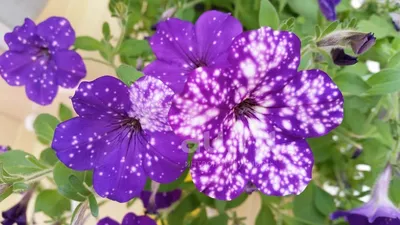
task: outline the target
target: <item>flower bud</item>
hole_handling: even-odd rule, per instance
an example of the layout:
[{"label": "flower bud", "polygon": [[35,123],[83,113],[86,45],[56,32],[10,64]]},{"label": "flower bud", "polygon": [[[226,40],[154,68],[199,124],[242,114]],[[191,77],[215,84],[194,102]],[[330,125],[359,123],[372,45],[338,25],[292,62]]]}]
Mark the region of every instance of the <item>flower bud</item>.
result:
[{"label": "flower bud", "polygon": [[357,158],[362,154],[363,150],[364,149],[358,148],[357,148],[353,153],[352,157],[350,158],[355,159]]},{"label": "flower bud", "polygon": [[144,61],[140,56],[138,59],[137,57],[136,66],[136,70],[141,71],[143,70],[144,66]]},{"label": "flower bud", "polygon": [[376,39],[373,33],[367,33],[348,30],[342,30],[340,31],[334,32],[326,36],[321,40],[317,44],[318,47],[325,48],[340,48],[351,47],[355,54],[362,54],[371,48],[375,43]]},{"label": "flower bud", "polygon": [[349,55],[344,52],[344,49],[340,48],[335,48],[331,50],[331,56],[334,63],[335,64],[341,66],[347,66],[356,64],[358,61],[357,57],[354,57]]},{"label": "flower bud", "polygon": [[392,12],[394,13],[390,13],[391,19],[392,17],[392,22],[396,31],[400,31],[400,13],[396,13]]}]

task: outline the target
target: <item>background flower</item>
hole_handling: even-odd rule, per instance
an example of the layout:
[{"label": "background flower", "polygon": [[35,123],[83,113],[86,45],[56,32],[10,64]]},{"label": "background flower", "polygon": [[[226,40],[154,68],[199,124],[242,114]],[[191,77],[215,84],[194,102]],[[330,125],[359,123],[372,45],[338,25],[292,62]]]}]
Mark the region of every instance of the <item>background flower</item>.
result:
[{"label": "background flower", "polygon": [[183,192],[179,189],[171,191],[167,192],[158,192],[153,195],[155,196],[152,196],[152,192],[150,191],[142,191],[140,198],[142,200],[143,204],[146,209],[146,213],[154,214],[158,214],[157,213],[159,209],[164,209],[169,207],[175,202],[179,200]]},{"label": "background flower", "polygon": [[[127,214],[126,214],[122,221],[121,225],[156,225],[157,223],[153,220],[150,218],[146,216],[137,216],[133,213],[129,213]],[[97,223],[97,225],[120,225],[118,222],[108,217],[107,217],[105,218],[104,218]]]},{"label": "background flower", "polygon": [[0,74],[9,85],[14,86],[25,86],[26,94],[30,100],[41,105],[47,105],[51,103],[57,94],[58,86],[66,88],[74,88],[78,83],[86,74],[86,69],[82,59],[75,51],[69,49],[75,40],[75,32],[66,18],[58,17],[51,17],[37,25],[31,20],[27,18],[22,26],[16,26],[12,32],[5,35],[5,40],[10,49],[0,56]]}]

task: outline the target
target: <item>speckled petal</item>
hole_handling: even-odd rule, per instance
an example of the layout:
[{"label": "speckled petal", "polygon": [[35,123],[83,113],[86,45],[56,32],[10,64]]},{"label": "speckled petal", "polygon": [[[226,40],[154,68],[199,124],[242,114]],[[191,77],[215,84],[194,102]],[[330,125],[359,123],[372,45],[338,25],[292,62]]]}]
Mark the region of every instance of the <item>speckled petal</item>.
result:
[{"label": "speckled petal", "polygon": [[170,18],[165,21],[161,22],[157,25],[157,31],[149,40],[150,45],[157,59],[174,64],[183,68],[188,67],[191,62],[196,59],[198,54],[195,31],[194,25],[192,23],[175,18]]},{"label": "speckled petal", "polygon": [[152,192],[148,191],[142,191],[140,198],[141,199],[144,206],[147,210],[153,210],[158,211],[156,210],[167,208],[171,206],[172,204],[180,199],[182,193],[183,192],[179,189],[167,192],[162,192],[156,193],[155,198],[155,203],[154,205],[150,205],[149,203]]},{"label": "speckled petal", "polygon": [[58,85],[65,88],[73,88],[77,86],[80,80],[86,76],[86,68],[84,63],[80,55],[74,51],[68,51],[59,51],[52,55],[52,60],[56,66],[54,70],[56,74],[57,80]]},{"label": "speckled petal", "polygon": [[229,59],[233,64],[238,66],[235,77],[232,78],[232,82],[237,84],[237,88],[239,92],[252,91],[258,86],[266,86],[262,91],[267,92],[278,90],[289,80],[296,75],[298,66],[300,61],[300,54],[301,44],[300,40],[294,33],[283,31],[275,31],[268,27],[263,27],[257,30],[245,32],[236,37],[230,49]]},{"label": "speckled petal", "polygon": [[155,225],[157,224],[154,220],[147,216],[136,216],[136,215],[132,213],[127,213],[129,214],[126,214],[123,220],[122,225]]},{"label": "speckled petal", "polygon": [[129,132],[122,132],[115,141],[114,150],[112,153],[108,154],[104,160],[102,165],[97,167],[94,171],[93,176],[93,180],[94,188],[99,195],[119,202],[126,202],[135,197],[139,196],[145,185],[146,181],[146,175],[142,167],[142,162],[143,154],[141,154],[144,148],[144,139],[139,135],[133,135]]},{"label": "speckled petal", "polygon": [[333,129],[340,125],[343,119],[343,97],[339,89],[325,72],[318,70],[300,71],[281,91],[257,98],[256,100],[265,108],[265,113],[274,124],[285,132],[293,136],[310,138],[324,135],[328,133]]},{"label": "speckled petal", "polygon": [[231,84],[230,74],[220,69],[198,68],[189,78],[183,92],[179,95],[175,95],[169,115],[169,120],[174,132],[188,140],[192,139],[201,141],[205,138],[213,139],[215,137],[221,132],[221,125],[224,118],[230,111],[233,106],[233,97],[234,93]]},{"label": "speckled petal", "polygon": [[56,83],[56,78],[54,72],[46,66],[41,64],[40,62],[35,62],[31,68],[36,68],[35,73],[36,76],[30,77],[29,78],[25,85],[25,90],[26,94],[30,100],[38,104],[43,105],[48,105],[52,103],[58,91],[58,87]]},{"label": "speckled petal", "polygon": [[59,124],[56,128],[52,144],[52,148],[56,151],[57,156],[59,160],[69,167],[76,170],[87,170],[92,169],[99,165],[101,165],[111,152],[116,151],[117,149],[115,141],[119,140],[119,126],[117,121],[114,121],[114,125],[109,119],[97,120],[77,117]]},{"label": "speckled petal", "polygon": [[155,60],[145,67],[144,72],[144,74],[155,77],[161,80],[172,89],[175,93],[179,93],[182,92],[184,86],[186,81],[189,69],[180,67],[175,64],[159,60]]},{"label": "speckled petal", "polygon": [[109,217],[105,217],[107,218],[104,218],[99,221],[98,221],[97,225],[119,225],[119,223],[118,222],[114,220]]},{"label": "speckled petal", "polygon": [[336,0],[318,0],[320,9],[327,20],[333,21],[337,19],[336,11],[335,7],[338,3],[340,1]]},{"label": "speckled petal", "polygon": [[29,77],[35,77],[40,74],[40,70],[34,71],[32,67],[39,66],[32,60],[32,56],[25,54],[9,51],[7,51],[0,56],[0,74],[7,83],[12,86],[20,86],[26,84],[28,81]]},{"label": "speckled petal", "polygon": [[30,19],[26,18],[23,25],[21,26],[16,26],[12,32],[8,33],[4,36],[4,39],[8,46],[11,51],[18,51],[16,52],[29,51],[33,49],[31,48],[35,48],[34,46],[36,32],[36,26],[34,22]]},{"label": "speckled petal", "polygon": [[[242,32],[242,26],[239,20],[233,17],[228,13],[224,13],[216,11],[207,11],[199,17],[195,25],[197,41],[198,45],[198,50],[200,58],[205,60],[208,66],[216,64],[216,62],[221,63],[227,64],[228,63],[226,54],[224,54],[229,48],[234,38]],[[217,59],[222,56],[225,59]]]},{"label": "speckled petal", "polygon": [[185,169],[188,156],[188,152],[185,152],[182,148],[183,140],[177,136],[171,131],[167,132],[159,132],[156,131],[152,132],[147,132],[146,138],[147,142],[143,164],[144,169],[147,175],[153,180],[160,183],[168,183],[174,181],[179,178]]},{"label": "speckled petal", "polygon": [[66,50],[75,43],[75,32],[71,26],[71,25],[67,19],[62,17],[51,17],[37,25],[37,33],[46,43],[48,48],[53,51],[58,50]]},{"label": "speckled petal", "polygon": [[79,116],[86,118],[101,119],[106,118],[118,118],[122,116],[126,116],[131,107],[132,104],[129,98],[129,89],[124,83],[115,77],[107,76],[103,76],[91,82],[82,82],[79,86],[72,99],[73,105],[75,110]]}]

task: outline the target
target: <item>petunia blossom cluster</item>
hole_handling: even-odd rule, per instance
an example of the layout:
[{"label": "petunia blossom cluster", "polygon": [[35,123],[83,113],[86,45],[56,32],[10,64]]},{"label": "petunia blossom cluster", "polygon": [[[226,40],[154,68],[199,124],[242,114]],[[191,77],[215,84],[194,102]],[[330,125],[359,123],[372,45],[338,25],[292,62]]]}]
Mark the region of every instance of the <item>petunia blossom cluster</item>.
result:
[{"label": "petunia blossom cluster", "polygon": [[[100,196],[121,202],[140,196],[153,204],[146,206],[150,213],[163,206],[162,197],[150,202],[152,198],[142,192],[147,178],[160,183],[167,183],[176,180],[187,167],[188,143],[197,143],[198,147],[194,155],[190,170],[193,181],[199,191],[213,198],[224,200],[234,199],[251,186],[265,194],[282,196],[301,193],[312,178],[313,155],[305,139],[325,135],[340,124],[343,118],[343,96],[329,76],[321,70],[298,71],[301,44],[299,39],[294,33],[274,30],[268,27],[243,32],[241,23],[229,14],[216,11],[208,11],[199,18],[195,25],[175,18],[168,19],[157,24],[155,34],[148,40],[157,58],[144,69],[145,76],[128,86],[112,76],[104,76],[90,82],[81,82],[71,101],[78,116],[62,123],[56,129],[52,146],[61,162],[75,170],[94,170],[94,188]],[[171,195],[170,201],[176,201],[181,192]]]}]

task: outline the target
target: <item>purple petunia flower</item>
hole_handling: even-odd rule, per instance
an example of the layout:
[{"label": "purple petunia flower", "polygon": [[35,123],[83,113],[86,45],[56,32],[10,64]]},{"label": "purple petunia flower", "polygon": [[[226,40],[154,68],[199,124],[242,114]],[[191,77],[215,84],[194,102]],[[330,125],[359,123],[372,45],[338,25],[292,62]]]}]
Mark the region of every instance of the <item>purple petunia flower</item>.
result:
[{"label": "purple petunia flower", "polygon": [[344,217],[348,221],[350,225],[396,225],[400,224],[400,211],[394,205],[391,201],[388,196],[389,187],[391,179],[391,167],[390,165],[385,168],[383,173],[379,176],[374,187],[370,201],[361,207],[347,211],[335,211],[331,216],[332,221],[340,217]]},{"label": "purple petunia flower", "polygon": [[167,192],[161,192],[155,193],[153,196],[151,191],[142,191],[140,198],[142,200],[143,204],[146,209],[146,213],[153,214],[157,214],[158,210],[160,209],[164,209],[170,207],[172,204],[180,199],[182,193],[183,192],[179,189]]},{"label": "purple petunia flower", "polygon": [[336,11],[335,7],[342,1],[340,0],[318,0],[320,8],[321,11],[326,18],[331,21],[335,21],[337,18]]},{"label": "purple petunia flower", "polygon": [[199,67],[208,66],[220,66],[228,64],[227,55],[227,51],[233,40],[236,36],[242,32],[242,27],[240,22],[229,14],[216,11],[209,11],[202,14],[195,24],[175,18],[170,18],[158,24],[156,33],[149,39],[151,47],[157,58],[157,59],[147,66],[144,71],[145,74],[157,77],[161,80],[177,93],[183,89],[188,74]]},{"label": "purple petunia flower", "polygon": [[0,145],[0,154],[3,153],[7,152],[8,150],[8,146],[6,146]]},{"label": "purple petunia flower", "polygon": [[28,98],[34,102],[43,105],[47,105],[51,103],[57,94],[58,86],[66,88],[74,88],[78,83],[86,74],[86,69],[82,59],[78,53],[68,49],[75,43],[75,33],[67,19],[60,17],[51,17],[37,25],[31,20],[27,18],[22,26],[15,27],[13,31],[5,35],[5,41],[10,49],[0,56],[0,74],[10,86],[19,86],[24,85]]},{"label": "purple petunia flower", "polygon": [[[153,225],[157,225],[156,221],[147,216],[137,216],[133,213],[129,213],[124,216],[124,217],[121,225]],[[96,224],[99,225],[120,225],[118,222],[108,217],[102,219]]]},{"label": "purple petunia flower", "polygon": [[136,81],[130,88],[116,78],[109,76],[103,76],[91,82],[82,82],[72,99],[74,108],[79,116],[59,124],[56,128],[52,146],[60,160],[69,167],[76,170],[87,170],[94,169],[94,188],[99,195],[121,202],[125,202],[139,195],[145,186],[147,176],[158,183],[167,183],[176,180],[184,170],[188,154],[181,150],[181,139],[174,134],[167,120],[167,115],[174,92],[156,78],[145,76]]},{"label": "purple petunia flower", "polygon": [[2,212],[2,216],[4,220],[0,223],[3,225],[11,225],[15,224],[20,225],[26,225],[27,223],[27,216],[26,216],[28,204],[31,198],[35,188],[31,188],[30,190],[26,192],[21,200],[15,205],[6,211]]},{"label": "purple petunia flower", "polygon": [[340,91],[327,74],[319,70],[297,71],[300,60],[300,40],[295,34],[283,31],[275,31],[267,27],[253,31],[245,32],[236,38],[230,49],[229,59],[235,67],[223,69],[215,68],[198,68],[189,78],[183,92],[175,97],[169,115],[169,120],[175,132],[189,140],[198,140],[201,148],[196,151],[192,161],[191,174],[196,187],[202,192],[211,197],[223,200],[230,200],[240,195],[248,186],[257,188],[265,194],[278,196],[301,193],[311,179],[313,160],[313,156],[305,139],[324,135],[339,125],[343,118],[343,98]]}]

